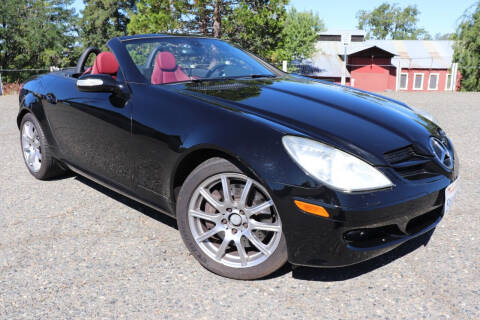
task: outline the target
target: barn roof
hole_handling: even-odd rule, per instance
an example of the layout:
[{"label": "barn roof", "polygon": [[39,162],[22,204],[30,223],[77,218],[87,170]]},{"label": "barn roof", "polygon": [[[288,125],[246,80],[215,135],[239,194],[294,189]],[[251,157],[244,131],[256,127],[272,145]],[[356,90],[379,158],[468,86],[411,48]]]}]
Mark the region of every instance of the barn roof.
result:
[{"label": "barn roof", "polygon": [[[348,55],[356,53],[373,47],[377,47],[394,55],[391,61],[395,67],[400,62],[401,68],[434,69],[450,69],[453,58],[453,49],[454,41],[448,40],[367,40],[363,42],[353,42],[348,46],[347,51]],[[344,53],[344,47],[341,42],[335,41],[318,41],[316,44],[316,50],[312,57],[305,63],[311,65],[313,72],[308,75],[323,77],[341,77],[343,66],[342,56]],[[347,77],[349,76],[347,71]]]},{"label": "barn roof", "polygon": [[340,35],[344,33],[347,33],[351,35],[356,35],[365,36],[366,32],[363,30],[356,29],[352,30],[348,29],[349,30],[339,29],[337,30],[330,30],[319,32],[318,35]]},{"label": "barn roof", "polygon": [[367,40],[366,43],[377,44],[390,51],[396,52],[396,56],[392,60],[392,64],[396,65],[399,60],[402,68],[436,69],[450,69],[453,59],[453,49],[454,41],[448,40]]},{"label": "barn roof", "polygon": [[[378,45],[366,44],[366,45],[362,47],[358,46],[353,47],[349,49],[347,49],[347,55],[349,56],[353,55],[357,56],[361,56],[365,54],[381,54],[387,57],[392,57],[396,55],[395,52],[387,50]],[[339,54],[342,55],[342,53]]]}]

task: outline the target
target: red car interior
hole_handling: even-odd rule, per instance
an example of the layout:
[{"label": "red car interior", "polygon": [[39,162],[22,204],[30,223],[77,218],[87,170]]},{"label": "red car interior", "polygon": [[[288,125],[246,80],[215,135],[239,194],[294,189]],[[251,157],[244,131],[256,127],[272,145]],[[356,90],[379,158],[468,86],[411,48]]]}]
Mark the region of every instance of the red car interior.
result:
[{"label": "red car interior", "polygon": [[113,53],[108,51],[106,52],[102,52],[96,56],[96,58],[92,67],[86,70],[84,74],[104,74],[111,75],[115,79],[119,68],[118,62]]},{"label": "red car interior", "polygon": [[154,69],[151,78],[151,84],[161,84],[181,81],[190,80],[190,77],[185,74],[177,64],[175,56],[170,52],[164,51],[158,53],[156,57],[155,62]]}]

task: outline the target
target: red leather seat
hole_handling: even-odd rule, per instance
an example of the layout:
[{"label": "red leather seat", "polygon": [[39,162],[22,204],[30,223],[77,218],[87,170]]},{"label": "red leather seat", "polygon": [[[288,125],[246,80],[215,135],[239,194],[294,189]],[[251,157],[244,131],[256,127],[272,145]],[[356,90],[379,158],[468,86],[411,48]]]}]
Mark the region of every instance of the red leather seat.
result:
[{"label": "red leather seat", "polygon": [[163,51],[158,53],[155,60],[154,69],[151,78],[151,84],[161,84],[182,81],[191,80],[181,69],[177,64],[175,57],[172,53],[167,51]]},{"label": "red leather seat", "polygon": [[96,57],[93,66],[87,70],[84,74],[90,73],[91,74],[105,74],[110,75],[115,78],[119,68],[119,65],[117,60],[112,52],[100,52]]}]

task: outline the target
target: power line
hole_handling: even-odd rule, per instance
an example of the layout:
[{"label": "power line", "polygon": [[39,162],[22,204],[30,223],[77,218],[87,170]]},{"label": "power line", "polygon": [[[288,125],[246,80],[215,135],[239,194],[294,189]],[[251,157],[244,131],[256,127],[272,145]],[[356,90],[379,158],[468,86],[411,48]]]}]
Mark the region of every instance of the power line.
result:
[{"label": "power line", "polygon": [[32,71],[48,71],[51,69],[0,69],[0,72],[15,72]]}]

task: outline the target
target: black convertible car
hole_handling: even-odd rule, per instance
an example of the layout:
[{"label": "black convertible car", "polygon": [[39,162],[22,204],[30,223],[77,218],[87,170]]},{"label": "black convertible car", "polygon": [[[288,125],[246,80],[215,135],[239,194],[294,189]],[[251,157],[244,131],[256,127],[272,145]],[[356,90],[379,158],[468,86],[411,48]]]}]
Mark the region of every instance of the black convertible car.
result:
[{"label": "black convertible car", "polygon": [[[142,35],[114,38],[108,42],[108,53],[89,47],[81,57],[76,68],[38,76],[25,83],[20,93],[20,108],[17,120],[24,159],[30,173],[38,179],[48,179],[71,170],[175,218],[186,246],[203,267],[223,276],[240,279],[255,279],[272,273],[288,261],[296,265],[328,267],[350,265],[384,253],[410,239],[435,228],[453,202],[458,174],[458,160],[451,142],[431,116],[394,100],[355,89],[282,72],[254,56],[223,41],[201,37],[160,35]],[[93,66],[86,68],[87,61],[93,61]]]}]

